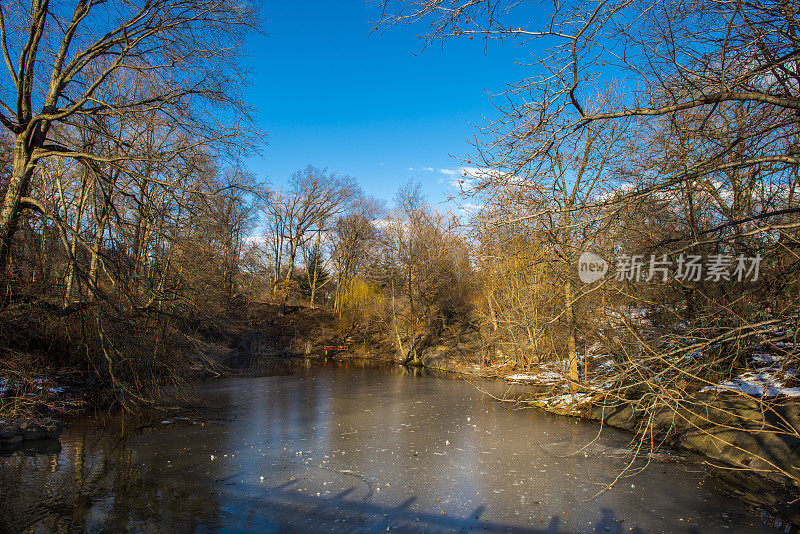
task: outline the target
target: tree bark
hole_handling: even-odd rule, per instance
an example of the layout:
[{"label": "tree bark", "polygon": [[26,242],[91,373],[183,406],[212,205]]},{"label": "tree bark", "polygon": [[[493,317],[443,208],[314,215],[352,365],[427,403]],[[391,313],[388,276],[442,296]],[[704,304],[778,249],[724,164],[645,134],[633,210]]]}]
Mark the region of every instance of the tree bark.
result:
[{"label": "tree bark", "polygon": [[568,279],[564,285],[564,293],[566,309],[566,316],[568,331],[568,359],[569,367],[570,389],[572,389],[573,385],[579,381],[578,365],[576,348],[573,307],[572,300],[572,282]]},{"label": "tree bark", "polygon": [[17,136],[14,144],[13,165],[12,172],[0,211],[0,280],[6,281],[7,271],[9,265],[11,242],[18,225],[18,216],[22,197],[27,196],[32,169],[29,165],[31,158],[31,153],[26,146],[28,137],[27,132]]},{"label": "tree bark", "polygon": [[[80,194],[72,229],[71,240],[67,251],[68,255],[68,273],[66,279],[63,305],[64,310],[68,307],[72,300],[73,289],[77,267],[77,251],[78,237],[84,206],[88,192],[88,169],[84,169],[83,177]],[[61,183],[59,178],[59,189],[61,189]]]}]

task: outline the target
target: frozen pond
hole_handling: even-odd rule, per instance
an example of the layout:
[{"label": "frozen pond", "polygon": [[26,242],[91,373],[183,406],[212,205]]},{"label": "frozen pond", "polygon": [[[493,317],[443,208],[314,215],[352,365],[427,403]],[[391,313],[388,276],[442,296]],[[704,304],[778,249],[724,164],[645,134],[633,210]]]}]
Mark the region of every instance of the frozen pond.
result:
[{"label": "frozen pond", "polygon": [[[725,495],[701,467],[676,457],[655,459],[644,471],[620,480],[612,489],[594,497],[629,461],[624,455],[631,436],[607,430],[580,453],[574,453],[597,438],[598,426],[527,410],[513,411],[491,400],[466,381],[414,376],[402,368],[372,369],[348,367],[314,367],[290,376],[225,379],[205,384],[202,395],[218,408],[214,421],[169,421],[122,441],[120,424],[99,429],[91,419],[71,426],[61,437],[61,447],[0,457],[0,532],[116,532],[122,530],[150,532],[545,532],[549,533],[606,532],[773,532],[742,503]],[[502,385],[487,382],[484,387],[498,389]]]}]

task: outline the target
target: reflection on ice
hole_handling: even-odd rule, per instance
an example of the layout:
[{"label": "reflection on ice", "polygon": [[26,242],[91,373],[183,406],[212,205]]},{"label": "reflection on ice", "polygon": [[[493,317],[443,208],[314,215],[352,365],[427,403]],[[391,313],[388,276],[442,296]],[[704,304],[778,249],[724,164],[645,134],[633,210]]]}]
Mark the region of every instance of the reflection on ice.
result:
[{"label": "reflection on ice", "polygon": [[396,531],[583,532],[765,532],[765,525],[741,504],[714,491],[701,468],[655,456],[650,467],[594,499],[589,499],[626,464],[627,436],[606,430],[595,442],[597,426],[528,411],[509,411],[466,382],[378,369],[318,368],[293,376],[220,380],[206,385],[202,395],[229,415],[226,424],[195,424],[177,420],[122,442],[120,426],[98,430],[92,421],[69,428],[62,436],[63,450],[35,457],[13,456],[0,459],[1,523],[19,531],[35,526],[42,530],[92,531],[115,530],[373,532]]}]

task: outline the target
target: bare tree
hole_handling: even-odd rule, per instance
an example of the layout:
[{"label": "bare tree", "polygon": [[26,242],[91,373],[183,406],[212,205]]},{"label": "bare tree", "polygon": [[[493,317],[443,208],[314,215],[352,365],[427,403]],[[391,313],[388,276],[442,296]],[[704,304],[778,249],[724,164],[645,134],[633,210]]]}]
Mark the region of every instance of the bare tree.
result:
[{"label": "bare tree", "polygon": [[365,276],[367,268],[374,253],[378,240],[378,230],[375,225],[376,221],[383,215],[385,207],[377,199],[361,196],[350,211],[336,217],[331,230],[332,248],[331,255],[336,278],[336,291],[334,299],[334,308],[341,318],[342,308],[341,297],[356,277]]},{"label": "bare tree", "polygon": [[455,222],[432,210],[426,203],[419,184],[409,182],[400,187],[395,197],[395,208],[382,223],[381,272],[382,284],[389,291],[391,326],[403,363],[414,365],[422,365],[421,353],[432,336],[439,334],[455,316],[465,316],[464,303],[470,296],[462,275],[470,270],[466,253],[453,231]]},{"label": "bare tree", "polygon": [[327,228],[322,231],[317,232],[315,237],[311,243],[307,243],[302,246],[302,252],[303,258],[309,294],[309,307],[315,308],[315,300],[319,291],[332,280],[328,271],[332,259],[323,246],[328,244],[323,241],[323,236],[327,233]]},{"label": "bare tree", "polygon": [[271,287],[274,288],[279,281],[281,276],[284,256],[285,252],[285,241],[287,233],[286,226],[286,212],[284,208],[286,205],[285,193],[280,190],[270,193],[263,206],[266,221],[265,224],[265,246],[267,247],[272,265],[272,274]]},{"label": "bare tree", "polygon": [[303,170],[296,172],[290,177],[288,189],[278,196],[283,200],[281,216],[285,233],[283,237],[287,242],[288,268],[285,279],[290,280],[294,273],[297,253],[302,244],[313,234],[317,234],[324,231],[326,222],[346,210],[358,196],[360,192],[353,179],[347,176],[341,176],[333,172],[309,166]]},{"label": "bare tree", "polygon": [[[510,229],[517,223],[529,259],[547,261],[537,248],[543,246],[550,252],[582,243],[593,220],[603,223],[605,252],[676,263],[680,254],[753,255],[771,260],[751,286],[736,280],[641,279],[634,275],[606,282],[596,315],[597,355],[607,358],[608,368],[598,373],[608,402],[632,407],[642,444],[690,429],[718,439],[721,448],[737,447],[721,432],[757,433],[761,440],[773,434],[795,440],[798,430],[790,425],[768,425],[768,419],[781,420],[780,410],[766,397],[718,384],[730,383],[756,362],[756,351],[768,350],[780,363],[769,368],[769,373],[797,372],[797,343],[784,337],[796,325],[800,303],[780,288],[797,287],[800,218],[797,194],[800,92],[800,10],[796,4],[779,1],[744,3],[703,0],[583,1],[543,7],[536,20],[526,19],[526,3],[503,0],[386,0],[384,25],[427,22],[427,39],[513,39],[533,52],[529,75],[509,87],[498,106],[500,118],[485,126],[468,163],[490,169],[471,181],[467,194],[499,199],[511,189],[527,187],[542,209],[527,209],[520,215],[503,214]],[[569,191],[582,166],[573,160],[581,141],[599,133],[622,144],[627,151],[609,160],[598,180],[610,190],[556,199],[552,192]],[[722,391],[757,406],[758,415],[731,420],[718,409],[725,397],[708,400],[707,391]],[[761,455],[756,469],[748,462],[734,467],[779,475],[797,481],[796,473]],[[564,301],[575,302],[574,288],[544,280],[545,286],[571,296]],[[590,178],[604,160],[600,150],[587,159]],[[543,178],[549,175],[566,177],[564,187]],[[498,324],[503,311],[492,309]],[[571,262],[571,255],[563,252],[557,256]]]},{"label": "bare tree", "polygon": [[[0,273],[4,275],[20,209],[36,206],[29,196],[31,178],[38,164],[47,157],[62,156],[121,165],[125,160],[146,159],[147,155],[127,155],[124,159],[90,152],[63,142],[64,138],[56,135],[59,128],[69,128],[90,117],[111,117],[146,111],[168,117],[201,143],[230,136],[240,131],[240,119],[246,113],[235,92],[242,82],[234,53],[244,33],[255,25],[255,11],[247,6],[212,0],[170,0],[162,2],[124,2],[116,4],[112,11],[104,1],[80,0],[70,7],[45,0],[31,0],[30,4],[16,2],[0,7],[0,42],[8,77],[0,95],[0,123],[14,135],[13,166],[0,209]],[[232,119],[229,124],[211,122],[196,104],[201,102],[212,107],[226,108]],[[122,92],[111,89],[120,79],[135,90]]]},{"label": "bare tree", "polygon": [[[759,118],[757,127],[751,129],[738,141],[758,148],[731,158],[730,144],[706,144],[702,159],[682,169],[664,174],[653,187],[662,187],[735,168],[754,170],[761,168],[782,169],[787,178],[798,164],[796,145],[799,123],[796,112],[800,107],[798,60],[800,56],[797,27],[800,15],[796,6],[778,1],[754,4],[734,4],[713,0],[583,1],[576,4],[557,4],[538,21],[522,20],[523,4],[501,0],[477,0],[446,2],[435,0],[388,0],[383,3],[386,15],[382,24],[429,23],[428,40],[457,38],[514,39],[550,50],[528,66],[538,73],[514,84],[503,94],[502,117],[485,127],[486,139],[477,144],[478,155],[470,161],[498,171],[482,175],[473,185],[476,193],[543,165],[553,145],[574,142],[591,124],[622,120],[632,137],[663,117],[669,120],[691,110],[698,118],[697,128],[723,121],[733,105]],[[596,105],[597,94],[619,94]],[[768,210],[757,215],[763,219],[772,216]],[[625,88],[616,82],[625,77]]]}]

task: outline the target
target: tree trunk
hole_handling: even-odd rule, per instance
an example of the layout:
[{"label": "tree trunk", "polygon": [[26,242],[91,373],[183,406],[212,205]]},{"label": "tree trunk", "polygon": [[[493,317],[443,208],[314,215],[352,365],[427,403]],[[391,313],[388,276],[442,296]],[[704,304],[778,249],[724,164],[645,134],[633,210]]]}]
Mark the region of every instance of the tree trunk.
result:
[{"label": "tree trunk", "polygon": [[289,281],[293,275],[298,244],[299,242],[299,237],[292,237],[290,241],[290,252],[288,269],[287,274],[285,280]]},{"label": "tree trunk", "polygon": [[89,295],[90,299],[94,299],[96,294],[97,282],[98,277],[99,255],[105,229],[105,225],[108,218],[108,208],[104,206],[101,218],[98,224],[92,246],[89,274]]},{"label": "tree trunk", "polygon": [[412,280],[413,272],[411,265],[409,263],[408,276],[408,293],[410,313],[410,336],[411,344],[409,349],[412,360],[411,365],[418,366],[422,364],[417,350],[416,327],[417,318],[415,312],[415,301],[413,297]]},{"label": "tree trunk", "polygon": [[[77,268],[77,253],[78,235],[84,206],[88,191],[87,185],[88,183],[88,170],[84,169],[81,191],[72,228],[71,240],[67,251],[68,273],[66,278],[64,299],[63,302],[63,308],[67,308],[72,300],[73,287]],[[58,182],[60,189],[61,187],[60,178]]]},{"label": "tree trunk", "polygon": [[316,268],[315,270],[315,274],[313,278],[313,281],[311,285],[310,306],[310,308],[314,308],[315,297],[316,289],[317,291],[317,286],[316,281],[317,283]]},{"label": "tree trunk", "polygon": [[571,280],[566,280],[564,287],[564,293],[566,309],[566,316],[568,331],[568,357],[569,367],[570,389],[572,389],[574,383],[579,382],[578,363],[577,358],[575,336],[574,317],[572,299],[572,284]]},{"label": "tree trunk", "polygon": [[282,241],[276,237],[276,241],[274,245],[273,251],[274,257],[274,270],[272,278],[272,282],[270,292],[271,295],[274,294],[274,288],[278,283],[280,279],[281,263],[281,259],[283,246]]},{"label": "tree trunk", "polygon": [[400,333],[397,318],[395,294],[394,282],[392,279],[391,286],[391,292],[392,314],[393,322],[395,329],[396,340],[398,345],[398,349],[400,352],[401,357],[401,361],[404,365],[409,363],[408,358],[409,353],[405,350]]},{"label": "tree trunk", "polygon": [[14,147],[12,176],[11,175],[0,212],[0,281],[5,281],[9,263],[11,242],[18,225],[18,215],[22,198],[27,194],[30,178],[32,171],[28,166],[31,158],[31,153],[26,147],[27,134],[23,133],[17,136]]},{"label": "tree trunk", "polygon": [[489,315],[492,326],[492,330],[495,331],[498,329],[498,322],[494,307],[492,300],[492,294],[491,290],[486,290],[485,294],[488,307]]}]

